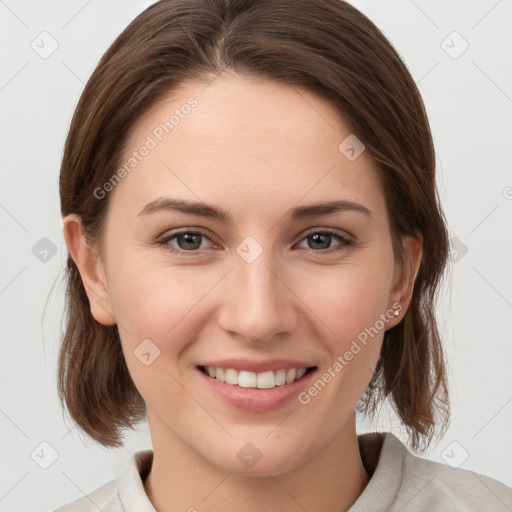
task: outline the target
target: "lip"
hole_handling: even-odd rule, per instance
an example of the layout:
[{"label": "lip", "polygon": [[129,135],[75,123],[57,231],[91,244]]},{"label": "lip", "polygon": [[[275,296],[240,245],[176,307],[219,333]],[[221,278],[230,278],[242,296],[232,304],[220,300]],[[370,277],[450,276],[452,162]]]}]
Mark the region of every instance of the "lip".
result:
[{"label": "lip", "polygon": [[[245,388],[234,385],[227,384],[205,374],[201,367],[196,367],[196,371],[211,393],[220,398],[225,402],[232,406],[248,412],[257,412],[262,413],[278,409],[298,396],[298,395],[305,387],[309,386],[311,381],[317,374],[318,368],[309,371],[300,379],[292,383],[268,389],[249,388]],[[312,367],[303,364],[298,366],[290,366],[291,368]],[[280,369],[286,367],[280,366],[272,369]],[[241,370],[246,369],[238,366],[237,369]],[[215,366],[212,364],[204,365],[207,366]],[[223,365],[218,367],[227,368]]]},{"label": "lip", "polygon": [[204,362],[199,366],[203,366],[228,369],[231,368],[240,371],[248,371],[256,373],[259,373],[267,371],[275,371],[280,369],[305,368],[316,366],[310,362],[305,362],[296,360],[284,359],[277,359],[256,361],[242,358],[232,358],[223,360],[209,361]]}]

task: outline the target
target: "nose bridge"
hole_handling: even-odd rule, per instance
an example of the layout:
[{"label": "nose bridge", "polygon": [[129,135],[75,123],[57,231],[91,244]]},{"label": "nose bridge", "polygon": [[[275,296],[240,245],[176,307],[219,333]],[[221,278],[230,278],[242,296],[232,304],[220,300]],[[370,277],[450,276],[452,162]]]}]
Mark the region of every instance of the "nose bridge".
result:
[{"label": "nose bridge", "polygon": [[221,316],[223,329],[240,335],[253,342],[264,343],[268,342],[276,335],[290,330],[293,326],[293,306],[291,300],[292,296],[284,283],[284,276],[280,276],[281,267],[275,260],[274,251],[270,248],[264,248],[253,240],[248,239],[239,245],[234,260],[234,267],[230,274],[230,278]]}]

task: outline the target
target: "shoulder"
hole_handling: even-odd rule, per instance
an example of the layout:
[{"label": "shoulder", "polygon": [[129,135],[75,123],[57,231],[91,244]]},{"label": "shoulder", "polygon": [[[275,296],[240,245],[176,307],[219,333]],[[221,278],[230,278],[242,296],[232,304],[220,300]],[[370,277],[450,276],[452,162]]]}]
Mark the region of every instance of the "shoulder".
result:
[{"label": "shoulder", "polygon": [[374,473],[362,496],[368,491],[373,497],[381,496],[388,501],[388,508],[384,510],[407,512],[438,511],[474,511],[491,510],[496,512],[512,510],[512,489],[496,480],[474,472],[460,468],[453,468],[447,465],[422,458],[411,453],[401,441],[390,433],[380,434],[383,440],[380,456]]},{"label": "shoulder", "polygon": [[101,509],[101,512],[154,512],[154,509],[144,490],[144,478],[148,473],[152,463],[153,453],[150,449],[134,453],[123,466],[117,478],[105,484],[94,491],[56,510],[55,512],[97,512]]},{"label": "shoulder", "polygon": [[100,510],[103,512],[123,512],[123,509],[117,497],[117,491],[116,480],[112,480],[91,493],[71,502],[56,510],[55,512],[96,512]]},{"label": "shoulder", "polygon": [[419,504],[426,510],[433,510],[456,511],[480,511],[484,510],[503,511],[512,511],[512,489],[500,482],[491,478],[466,469],[458,468],[453,468],[447,465],[418,457],[410,453],[404,446],[407,451],[404,458],[404,472],[402,489],[403,495],[402,501],[406,500],[407,506],[404,510],[419,510],[414,504]]}]

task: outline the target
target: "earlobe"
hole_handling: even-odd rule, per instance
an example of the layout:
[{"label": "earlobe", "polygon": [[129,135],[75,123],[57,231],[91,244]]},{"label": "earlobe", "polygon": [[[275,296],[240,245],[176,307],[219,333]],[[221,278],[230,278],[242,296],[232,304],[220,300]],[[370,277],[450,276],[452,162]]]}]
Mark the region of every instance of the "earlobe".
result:
[{"label": "earlobe", "polygon": [[392,304],[395,304],[394,309],[399,309],[399,315],[393,319],[391,327],[400,322],[404,315],[410,303],[412,296],[415,282],[420,266],[422,254],[423,237],[419,232],[416,237],[408,236],[403,238],[403,264],[401,265],[397,262],[395,274],[395,281],[391,297]]},{"label": "earlobe", "polygon": [[63,232],[68,250],[79,271],[90,303],[91,313],[95,320],[104,325],[114,325],[116,321],[112,311],[110,298],[101,260],[97,249],[90,244],[86,239],[82,230],[82,225],[80,217],[74,214],[64,217],[64,225]]}]

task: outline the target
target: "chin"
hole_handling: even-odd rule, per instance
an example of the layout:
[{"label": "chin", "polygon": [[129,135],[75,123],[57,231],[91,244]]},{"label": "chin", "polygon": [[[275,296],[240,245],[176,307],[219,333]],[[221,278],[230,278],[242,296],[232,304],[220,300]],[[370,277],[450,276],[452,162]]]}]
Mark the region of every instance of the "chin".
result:
[{"label": "chin", "polygon": [[231,446],[224,448],[218,444],[220,451],[214,453],[210,452],[206,455],[209,462],[224,471],[233,473],[238,476],[265,477],[283,474],[291,471],[299,467],[306,457],[306,453],[296,448],[301,445],[288,436],[285,443],[282,439],[269,440],[264,438],[260,441],[233,441]]}]

